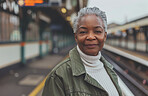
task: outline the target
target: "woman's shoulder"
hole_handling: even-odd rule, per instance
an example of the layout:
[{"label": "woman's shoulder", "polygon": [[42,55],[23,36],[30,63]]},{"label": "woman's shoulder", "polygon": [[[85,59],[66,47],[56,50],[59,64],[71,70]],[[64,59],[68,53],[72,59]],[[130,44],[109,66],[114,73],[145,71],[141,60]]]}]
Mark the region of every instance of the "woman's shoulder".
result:
[{"label": "woman's shoulder", "polygon": [[68,71],[71,71],[71,61],[69,57],[65,59],[55,66],[51,71],[48,76],[49,77],[57,76],[61,77],[66,74],[70,72]]}]

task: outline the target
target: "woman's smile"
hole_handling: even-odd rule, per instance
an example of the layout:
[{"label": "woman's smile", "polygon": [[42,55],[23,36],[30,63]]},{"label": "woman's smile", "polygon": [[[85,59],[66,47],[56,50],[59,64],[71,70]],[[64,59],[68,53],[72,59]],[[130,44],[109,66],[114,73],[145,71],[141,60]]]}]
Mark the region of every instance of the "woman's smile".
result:
[{"label": "woman's smile", "polygon": [[92,49],[98,47],[98,44],[85,44],[85,47],[89,48],[87,49]]}]

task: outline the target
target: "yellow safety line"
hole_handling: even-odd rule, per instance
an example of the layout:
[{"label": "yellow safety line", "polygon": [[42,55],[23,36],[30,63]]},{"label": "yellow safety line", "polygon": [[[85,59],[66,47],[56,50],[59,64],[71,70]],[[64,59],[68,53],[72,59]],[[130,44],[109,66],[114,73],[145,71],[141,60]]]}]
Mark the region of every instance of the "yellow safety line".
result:
[{"label": "yellow safety line", "polygon": [[30,96],[36,96],[44,86],[45,82],[45,81],[47,77],[34,89],[29,95]]},{"label": "yellow safety line", "polygon": [[[41,90],[44,86],[45,82],[45,81],[47,77],[45,77],[45,78],[33,91],[27,96],[36,96]],[[65,57],[62,61],[68,57],[68,55],[66,56]]]}]

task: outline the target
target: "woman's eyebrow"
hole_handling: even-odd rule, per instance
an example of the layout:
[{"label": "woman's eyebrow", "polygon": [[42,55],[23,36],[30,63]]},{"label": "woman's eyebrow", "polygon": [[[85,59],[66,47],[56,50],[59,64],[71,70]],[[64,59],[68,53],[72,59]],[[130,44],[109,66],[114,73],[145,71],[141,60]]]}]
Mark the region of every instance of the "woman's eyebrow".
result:
[{"label": "woman's eyebrow", "polygon": [[81,28],[84,29],[88,29],[86,27],[80,26],[79,29]]},{"label": "woman's eyebrow", "polygon": [[93,28],[102,28],[103,30],[103,27],[101,26],[96,26]]}]

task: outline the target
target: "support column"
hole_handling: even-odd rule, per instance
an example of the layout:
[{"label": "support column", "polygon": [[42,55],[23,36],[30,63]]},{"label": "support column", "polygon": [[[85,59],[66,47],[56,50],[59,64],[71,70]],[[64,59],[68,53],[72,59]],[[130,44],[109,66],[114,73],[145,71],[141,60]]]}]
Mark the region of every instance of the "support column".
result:
[{"label": "support column", "polygon": [[26,40],[26,36],[25,31],[26,33],[27,26],[29,22],[27,16],[27,9],[23,8],[20,8],[20,15],[19,13],[20,17],[20,26],[21,40],[21,44],[20,42],[21,48],[21,53],[20,51],[21,55],[21,64],[24,64],[22,65],[26,64],[25,53],[25,48]]},{"label": "support column", "polygon": [[49,52],[49,50],[48,39],[46,41],[46,56]]},{"label": "support column", "polygon": [[139,30],[139,27],[135,27],[137,28],[133,28],[133,34],[134,38],[133,36],[134,40],[134,50],[136,51],[137,42],[137,38],[136,37]]},{"label": "support column", "polygon": [[128,31],[130,30],[126,30],[126,38],[125,36],[126,43],[126,47],[124,47],[128,49],[128,36],[129,38],[128,34],[129,35]]},{"label": "support column", "polygon": [[146,52],[148,52],[148,27],[147,25],[144,29],[145,37],[146,39],[145,40],[146,48]]},{"label": "support column", "polygon": [[43,46],[42,47],[43,41],[43,33],[46,27],[46,23],[44,21],[40,20],[39,25],[40,26],[39,31],[39,57],[41,57],[42,59],[43,55],[43,50],[42,52]]},{"label": "support column", "polygon": [[42,27],[40,27],[39,35],[40,33],[39,37],[40,35],[39,40],[39,57],[43,58],[41,57],[43,57],[42,46],[43,41],[42,34],[43,34],[42,30],[43,32]]}]

